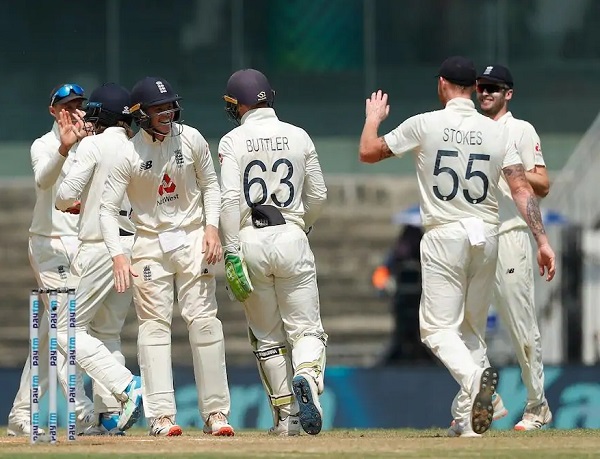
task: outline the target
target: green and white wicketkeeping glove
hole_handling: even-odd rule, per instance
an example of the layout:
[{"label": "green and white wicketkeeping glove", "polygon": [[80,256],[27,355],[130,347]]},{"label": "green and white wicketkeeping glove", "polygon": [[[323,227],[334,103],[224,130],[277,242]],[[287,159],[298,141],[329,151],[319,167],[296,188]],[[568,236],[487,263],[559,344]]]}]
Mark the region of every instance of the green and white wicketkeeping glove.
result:
[{"label": "green and white wicketkeeping glove", "polygon": [[247,299],[253,290],[253,286],[250,280],[245,262],[239,252],[225,250],[225,273],[229,288],[229,290],[238,301],[243,302]]}]

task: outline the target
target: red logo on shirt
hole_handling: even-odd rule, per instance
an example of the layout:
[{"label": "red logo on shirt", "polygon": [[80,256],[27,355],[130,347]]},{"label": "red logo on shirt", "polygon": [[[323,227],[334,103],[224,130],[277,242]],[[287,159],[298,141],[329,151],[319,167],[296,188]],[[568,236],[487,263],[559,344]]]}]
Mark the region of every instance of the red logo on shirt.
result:
[{"label": "red logo on shirt", "polygon": [[168,174],[164,174],[162,181],[158,189],[158,192],[161,197],[164,193],[172,193],[175,191],[176,187],[175,183],[172,181]]},{"label": "red logo on shirt", "polygon": [[539,143],[536,143],[535,147],[535,151],[538,152],[542,151],[541,150],[541,147]]}]

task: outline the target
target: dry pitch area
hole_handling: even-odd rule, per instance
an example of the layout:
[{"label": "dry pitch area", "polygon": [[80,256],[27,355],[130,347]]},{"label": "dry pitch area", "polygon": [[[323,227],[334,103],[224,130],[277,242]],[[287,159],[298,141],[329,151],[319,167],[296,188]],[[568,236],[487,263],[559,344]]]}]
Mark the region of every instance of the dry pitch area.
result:
[{"label": "dry pitch area", "polygon": [[483,438],[473,439],[447,438],[443,430],[337,430],[324,432],[314,437],[306,435],[289,438],[272,438],[264,432],[246,431],[237,432],[235,437],[217,438],[204,435],[201,431],[186,430],[183,436],[172,438],[149,438],[145,431],[132,429],[127,437],[80,437],[71,445],[62,437],[58,445],[29,445],[27,438],[0,437],[0,458],[106,458],[110,459],[160,457],[171,459],[192,458],[323,458],[380,458],[402,457],[425,458],[454,458],[479,457],[487,459],[496,458],[583,458],[600,457],[600,431],[588,429],[574,430],[546,430],[524,434],[508,431],[490,431]]}]

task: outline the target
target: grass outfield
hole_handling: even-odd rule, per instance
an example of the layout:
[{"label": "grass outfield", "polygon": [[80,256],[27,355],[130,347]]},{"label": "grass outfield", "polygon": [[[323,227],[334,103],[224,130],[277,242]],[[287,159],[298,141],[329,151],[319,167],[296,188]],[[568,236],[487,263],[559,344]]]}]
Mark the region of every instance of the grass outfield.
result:
[{"label": "grass outfield", "polygon": [[591,429],[559,430],[550,429],[535,432],[521,433],[510,431],[489,431],[483,438],[467,439],[445,437],[445,431],[439,429],[425,430],[374,430],[370,429],[326,431],[315,437],[304,435],[298,437],[278,438],[270,437],[264,432],[246,430],[237,433],[235,437],[210,437],[197,430],[186,430],[183,436],[170,438],[149,438],[145,430],[132,429],[126,437],[79,437],[76,442],[66,443],[63,431],[60,443],[56,445],[29,445],[28,438],[0,437],[0,458],[98,458],[125,459],[153,457],[164,457],[169,459],[196,458],[294,458],[380,458],[401,457],[424,458],[463,458],[467,457],[498,458],[583,458],[600,457],[600,431]]}]

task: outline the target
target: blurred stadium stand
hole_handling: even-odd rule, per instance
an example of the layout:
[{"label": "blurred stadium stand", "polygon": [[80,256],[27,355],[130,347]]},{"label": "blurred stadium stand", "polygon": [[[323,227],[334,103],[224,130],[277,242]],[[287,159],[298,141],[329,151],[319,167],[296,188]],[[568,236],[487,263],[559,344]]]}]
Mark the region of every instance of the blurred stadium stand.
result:
[{"label": "blurred stadium stand", "polygon": [[[364,117],[364,97],[379,87],[390,93],[391,113],[380,132],[387,132],[408,116],[439,107],[434,76],[441,61],[450,54],[470,55],[480,67],[493,61],[511,66],[515,80],[515,100],[510,105],[515,116],[532,122],[540,134],[548,167],[557,184],[546,201],[560,211],[573,207],[575,202],[594,207],[597,176],[598,121],[590,131],[590,143],[579,142],[598,115],[600,93],[596,87],[600,78],[600,2],[593,0],[352,0],[193,0],[128,2],[121,0],[85,3],[85,7],[66,0],[13,2],[0,17],[0,60],[3,109],[0,113],[0,178],[0,253],[2,257],[0,332],[0,366],[18,366],[25,360],[27,341],[27,292],[34,284],[27,257],[27,234],[34,197],[28,145],[52,125],[47,109],[50,88],[61,82],[78,82],[91,91],[97,84],[113,80],[130,87],[144,75],[159,75],[169,80],[183,97],[184,119],[207,137],[215,154],[218,139],[230,129],[221,97],[229,74],[240,67],[256,67],[266,73],[277,92],[276,105],[279,118],[304,127],[314,138],[325,171],[331,198],[324,216],[311,238],[317,260],[324,325],[330,335],[329,364],[371,365],[385,344],[391,325],[388,301],[377,297],[370,284],[371,269],[379,263],[398,231],[390,219],[395,212],[415,203],[417,198],[413,164],[409,159],[370,166],[358,163],[357,144]],[[562,307],[559,281],[550,286],[540,283],[537,293],[548,360],[557,364],[564,361]],[[253,363],[241,308],[228,300],[219,288],[220,316],[225,326],[228,363]],[[184,323],[177,316],[174,322],[174,364],[190,365],[189,350]],[[132,311],[123,336],[128,359],[135,359],[136,322]],[[586,200],[560,201],[559,196],[574,195],[574,184],[586,181]],[[596,363],[597,345],[586,343],[586,363]],[[596,248],[595,236],[585,232],[586,247]],[[595,255],[585,274],[599,272]],[[581,222],[588,228],[599,226],[596,207],[593,221]],[[561,229],[554,227],[552,236],[560,249]],[[592,325],[586,335],[596,339],[598,326]],[[584,298],[593,298],[595,290],[587,289]],[[580,160],[570,159],[574,150]]]}]

